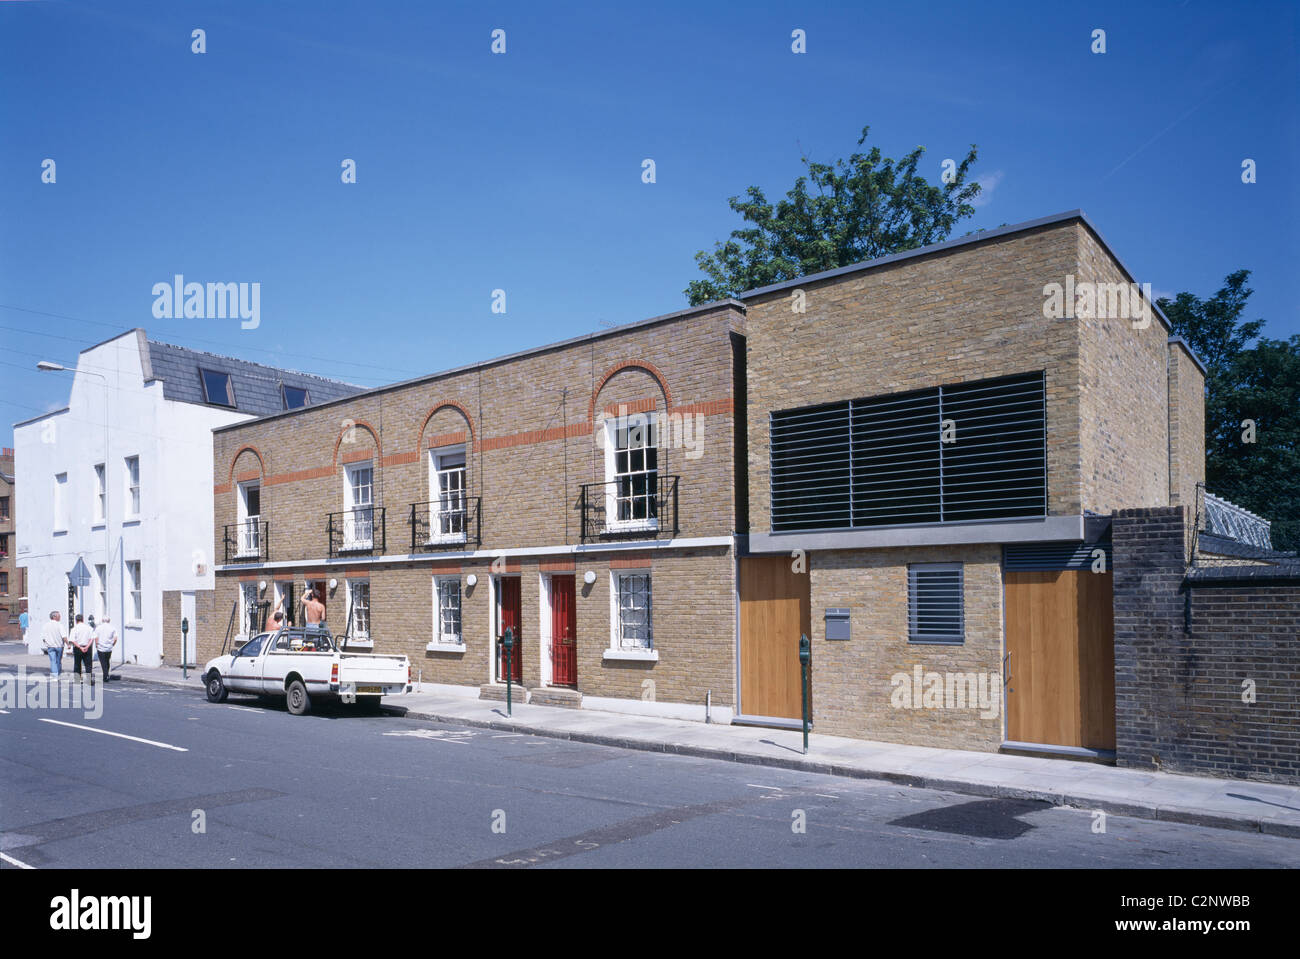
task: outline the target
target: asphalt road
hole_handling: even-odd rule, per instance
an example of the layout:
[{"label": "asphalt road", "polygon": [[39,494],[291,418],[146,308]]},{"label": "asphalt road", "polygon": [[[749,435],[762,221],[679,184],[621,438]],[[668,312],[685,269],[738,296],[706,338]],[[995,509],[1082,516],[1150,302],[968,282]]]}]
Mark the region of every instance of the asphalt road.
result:
[{"label": "asphalt road", "polygon": [[1016,800],[994,800],[835,777],[428,723],[390,715],[364,716],[341,704],[306,717],[291,717],[283,707],[232,696],[228,704],[208,705],[201,692],[117,682],[110,684],[97,720],[69,710],[8,709],[0,718],[0,868],[37,867],[451,867],[522,868],[625,867],[1162,867],[1293,867],[1300,857],[1297,840],[1110,816],[1098,834],[1091,812]]}]

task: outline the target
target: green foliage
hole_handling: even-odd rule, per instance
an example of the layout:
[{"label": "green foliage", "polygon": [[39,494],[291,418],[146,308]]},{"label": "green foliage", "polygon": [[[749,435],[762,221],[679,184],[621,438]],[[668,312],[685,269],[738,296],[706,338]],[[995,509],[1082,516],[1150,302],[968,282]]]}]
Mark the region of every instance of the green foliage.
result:
[{"label": "green foliage", "polygon": [[[1300,550],[1300,334],[1283,341],[1259,336],[1264,321],[1240,319],[1252,290],[1246,285],[1250,271],[1240,270],[1228,275],[1222,288],[1207,301],[1184,291],[1172,301],[1164,297],[1157,302],[1175,329],[1206,364],[1206,489],[1271,520],[1273,548],[1289,551]],[[1243,441],[1247,419],[1255,423],[1255,443]]]},{"label": "green foliage", "polygon": [[[952,172],[951,181],[936,187],[915,171],[925,148],[918,147],[899,161],[887,158],[875,147],[830,165],[802,158],[808,175],[799,177],[784,199],[772,205],[758,186],[748,187],[745,198],[733,197],[727,202],[752,226],[734,230],[727,242],[717,243],[713,252],[699,251],[695,258],[706,278],[692,281],[684,292],[692,305],[734,296],[751,289],[947,240],[957,222],[975,212],[969,201],[979,193],[980,184],[966,179],[978,153],[973,144],[968,155]],[[870,127],[864,127],[858,146],[866,141]]]}]

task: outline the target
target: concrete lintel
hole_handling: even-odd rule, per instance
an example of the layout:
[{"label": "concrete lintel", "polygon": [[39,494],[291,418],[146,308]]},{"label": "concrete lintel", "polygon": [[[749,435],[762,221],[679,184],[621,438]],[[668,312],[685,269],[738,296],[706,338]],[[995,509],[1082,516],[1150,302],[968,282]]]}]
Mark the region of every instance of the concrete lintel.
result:
[{"label": "concrete lintel", "polygon": [[841,532],[753,533],[749,534],[749,551],[755,553],[780,553],[801,550],[865,549],[906,547],[1064,541],[1084,541],[1085,517],[1081,515],[1053,516],[1038,520],[861,529]]}]

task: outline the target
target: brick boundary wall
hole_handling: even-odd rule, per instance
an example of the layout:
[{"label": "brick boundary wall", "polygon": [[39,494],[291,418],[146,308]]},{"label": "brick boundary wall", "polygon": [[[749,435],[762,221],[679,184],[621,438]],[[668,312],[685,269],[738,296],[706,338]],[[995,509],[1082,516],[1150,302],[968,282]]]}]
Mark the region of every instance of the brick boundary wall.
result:
[{"label": "brick boundary wall", "polygon": [[[1287,783],[1300,783],[1300,568],[1203,567],[1189,572],[1184,557],[1184,507],[1119,510],[1113,520],[1117,762],[1119,766]],[[1246,681],[1253,683],[1254,703],[1243,702]]]}]

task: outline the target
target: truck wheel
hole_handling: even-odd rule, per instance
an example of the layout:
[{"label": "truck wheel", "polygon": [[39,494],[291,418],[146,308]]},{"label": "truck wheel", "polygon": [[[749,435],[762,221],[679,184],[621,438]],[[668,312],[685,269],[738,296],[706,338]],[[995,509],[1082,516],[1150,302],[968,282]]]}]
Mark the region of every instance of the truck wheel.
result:
[{"label": "truck wheel", "polygon": [[221,703],[226,701],[228,694],[223,681],[219,673],[214,670],[209,674],[206,683],[205,688],[207,699],[210,703]]},{"label": "truck wheel", "polygon": [[304,715],[308,713],[310,708],[310,699],[304,684],[301,680],[295,679],[289,685],[287,691],[287,709],[293,715]]}]

